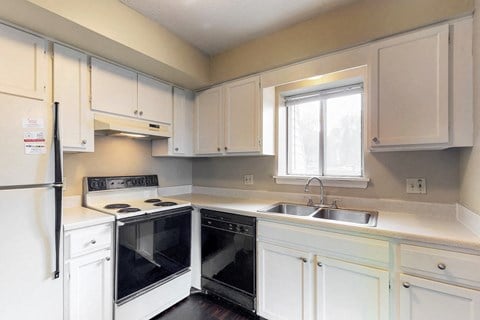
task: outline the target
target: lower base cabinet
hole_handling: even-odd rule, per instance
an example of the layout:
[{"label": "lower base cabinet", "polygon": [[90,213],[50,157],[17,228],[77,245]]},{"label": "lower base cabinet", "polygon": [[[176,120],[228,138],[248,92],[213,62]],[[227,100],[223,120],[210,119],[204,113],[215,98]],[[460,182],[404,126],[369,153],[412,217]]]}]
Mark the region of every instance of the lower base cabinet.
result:
[{"label": "lower base cabinet", "polygon": [[400,278],[401,285],[400,290],[400,320],[424,320],[428,319],[443,320],[476,320],[480,319],[480,291],[469,289],[462,287],[402,274]]},{"label": "lower base cabinet", "polygon": [[330,258],[266,242],[260,241],[257,243],[258,253],[258,314],[266,319],[275,320],[389,320],[389,272],[384,270]]},{"label": "lower base cabinet", "polygon": [[85,319],[94,320],[101,320],[112,319],[113,287],[113,281],[112,266],[113,262],[111,250],[104,250],[73,259],[67,263],[65,272],[68,276],[65,294],[69,303],[68,310],[67,319],[72,320],[81,320]]}]

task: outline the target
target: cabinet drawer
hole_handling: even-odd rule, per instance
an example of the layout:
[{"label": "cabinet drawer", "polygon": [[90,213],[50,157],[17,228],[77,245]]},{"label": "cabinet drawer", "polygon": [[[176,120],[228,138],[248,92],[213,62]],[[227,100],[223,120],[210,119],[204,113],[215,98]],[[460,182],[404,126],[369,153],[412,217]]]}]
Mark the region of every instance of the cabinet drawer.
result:
[{"label": "cabinet drawer", "polygon": [[106,248],[111,246],[112,240],[112,224],[103,224],[99,225],[75,230],[66,233],[65,238],[65,259],[81,255],[87,253]]},{"label": "cabinet drawer", "polygon": [[480,264],[480,256],[450,251],[401,244],[400,249],[400,258],[401,268],[406,272],[434,278],[442,280],[464,284],[472,285],[480,287],[480,274],[478,271]]}]

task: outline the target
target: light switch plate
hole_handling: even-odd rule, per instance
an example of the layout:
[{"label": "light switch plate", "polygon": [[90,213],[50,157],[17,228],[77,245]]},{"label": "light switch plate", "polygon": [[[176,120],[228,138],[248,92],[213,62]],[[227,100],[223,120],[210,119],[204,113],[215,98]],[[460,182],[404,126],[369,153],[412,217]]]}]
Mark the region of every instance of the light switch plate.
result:
[{"label": "light switch plate", "polygon": [[424,178],[407,178],[406,181],[406,192],[412,194],[426,194],[426,179]]},{"label": "light switch plate", "polygon": [[247,175],[243,175],[243,181],[244,185],[253,185],[254,183],[254,176],[251,174]]}]

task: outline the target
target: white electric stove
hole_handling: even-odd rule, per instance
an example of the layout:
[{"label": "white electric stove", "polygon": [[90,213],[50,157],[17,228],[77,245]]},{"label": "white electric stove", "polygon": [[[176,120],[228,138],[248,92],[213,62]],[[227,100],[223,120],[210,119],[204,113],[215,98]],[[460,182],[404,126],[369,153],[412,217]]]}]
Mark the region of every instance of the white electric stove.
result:
[{"label": "white electric stove", "polygon": [[191,288],[191,272],[190,268],[191,250],[191,207],[189,202],[172,200],[158,195],[158,177],[154,175],[136,176],[88,177],[84,178],[84,187],[83,202],[85,207],[116,216],[115,249],[115,320],[132,320],[149,319],[188,296]]}]

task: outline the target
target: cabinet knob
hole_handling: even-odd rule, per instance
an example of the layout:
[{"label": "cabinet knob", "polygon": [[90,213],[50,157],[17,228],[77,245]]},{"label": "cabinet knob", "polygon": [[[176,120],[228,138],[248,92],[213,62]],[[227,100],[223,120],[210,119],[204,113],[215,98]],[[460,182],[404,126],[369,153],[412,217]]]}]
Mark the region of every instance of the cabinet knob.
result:
[{"label": "cabinet knob", "polygon": [[220,152],[221,148],[219,147],[218,146],[217,151]]},{"label": "cabinet knob", "polygon": [[180,149],[177,147],[173,150],[178,151]]},{"label": "cabinet knob", "polygon": [[138,110],[134,110],[133,114],[134,112],[134,115],[136,115],[138,114]]},{"label": "cabinet knob", "polygon": [[88,140],[85,139],[81,140],[81,144],[84,145],[88,144],[87,143],[87,141]]},{"label": "cabinet knob", "polygon": [[143,111],[140,111],[139,114],[141,117],[143,115]]},{"label": "cabinet knob", "polygon": [[307,259],[303,257],[298,258],[304,263],[308,262],[307,261]]},{"label": "cabinet knob", "polygon": [[93,239],[89,242],[92,244],[96,244],[96,240],[94,239]]},{"label": "cabinet knob", "polygon": [[106,257],[105,259],[106,261],[110,261],[112,259],[110,257]]},{"label": "cabinet knob", "polygon": [[372,140],[374,143],[379,143],[379,139],[377,137],[373,137]]},{"label": "cabinet knob", "polygon": [[226,146],[223,148],[226,150],[228,150],[228,147]]},{"label": "cabinet knob", "polygon": [[317,265],[318,267],[322,267],[323,266],[321,262],[317,262]]},{"label": "cabinet knob", "polygon": [[404,288],[409,288],[410,287],[410,283],[408,282],[404,282],[403,285]]},{"label": "cabinet knob", "polygon": [[443,270],[444,270],[446,269],[446,265],[444,263],[440,263],[437,265],[438,269]]}]

